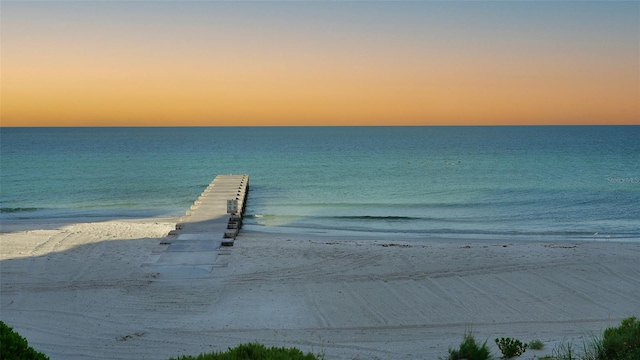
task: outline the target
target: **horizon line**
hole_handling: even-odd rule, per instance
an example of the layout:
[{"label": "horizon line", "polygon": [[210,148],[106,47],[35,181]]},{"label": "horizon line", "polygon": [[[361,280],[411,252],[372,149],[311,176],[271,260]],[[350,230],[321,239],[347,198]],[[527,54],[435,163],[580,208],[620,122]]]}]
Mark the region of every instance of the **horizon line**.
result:
[{"label": "horizon line", "polygon": [[7,128],[243,128],[293,128],[297,127],[316,128],[341,127],[578,127],[619,126],[640,126],[640,123],[636,124],[624,123],[600,124],[564,124],[559,124],[453,124],[445,125],[441,124],[427,125],[429,124],[421,125],[150,125],[81,125],[77,126],[69,125],[37,126],[32,126],[28,125],[22,126],[5,126],[0,124],[0,129]]}]

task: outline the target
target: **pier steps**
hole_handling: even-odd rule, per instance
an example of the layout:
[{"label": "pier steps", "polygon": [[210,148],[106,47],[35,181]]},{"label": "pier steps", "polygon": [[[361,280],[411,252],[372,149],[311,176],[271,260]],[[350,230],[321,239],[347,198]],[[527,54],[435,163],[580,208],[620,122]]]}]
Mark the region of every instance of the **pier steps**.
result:
[{"label": "pier steps", "polygon": [[249,177],[246,173],[241,175],[218,175],[204,190],[166,238],[160,244],[161,248],[150,256],[143,266],[152,266],[160,273],[168,273],[180,277],[207,276],[214,267],[227,266],[217,260],[223,246],[232,246],[241,227],[249,188]]}]

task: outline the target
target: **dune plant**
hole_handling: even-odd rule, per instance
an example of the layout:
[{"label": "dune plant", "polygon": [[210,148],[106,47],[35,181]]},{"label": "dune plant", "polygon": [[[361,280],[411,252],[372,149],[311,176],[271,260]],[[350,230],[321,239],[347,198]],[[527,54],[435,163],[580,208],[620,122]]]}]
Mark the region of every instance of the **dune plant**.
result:
[{"label": "dune plant", "polygon": [[476,341],[471,332],[466,332],[462,341],[458,349],[449,349],[449,355],[448,360],[492,360],[493,358],[487,345],[486,340],[484,343],[480,344]]},{"label": "dune plant", "polygon": [[321,360],[325,358],[321,355],[318,357],[310,353],[305,354],[300,350],[295,348],[273,347],[268,348],[264,345],[257,343],[250,343],[246,344],[241,344],[234,348],[230,348],[224,352],[214,352],[200,355],[196,357],[192,356],[184,356],[168,360]]},{"label": "dune plant", "polygon": [[496,338],[495,342],[503,355],[503,359],[510,359],[519,356],[525,352],[528,345],[523,343],[519,340],[510,338],[499,338],[501,339]]},{"label": "dune plant", "polygon": [[45,355],[35,350],[29,346],[27,340],[16,332],[2,321],[0,321],[0,359],[25,360],[48,360],[49,358]]},{"label": "dune plant", "polygon": [[544,348],[544,344],[541,340],[535,339],[537,340],[533,340],[528,343],[528,348],[534,350],[540,350]]},{"label": "dune plant", "polygon": [[635,316],[622,320],[620,327],[610,328],[606,329],[602,337],[598,353],[599,357],[598,360],[636,360],[640,359],[640,322]]},{"label": "dune plant", "polygon": [[552,355],[549,359],[558,360],[579,360],[578,356],[575,351],[572,343],[568,342],[569,343],[561,343],[552,351]]},{"label": "dune plant", "polygon": [[558,344],[553,350],[551,355],[544,356],[539,358],[541,360],[611,360],[601,356],[602,354],[601,338],[593,336],[588,342],[583,342],[582,351],[577,351],[572,342],[562,343]]},{"label": "dune plant", "polygon": [[602,344],[603,344],[601,336],[597,336],[593,335],[590,339],[583,343],[583,349],[582,356],[579,358],[582,360],[608,360],[604,355]]}]

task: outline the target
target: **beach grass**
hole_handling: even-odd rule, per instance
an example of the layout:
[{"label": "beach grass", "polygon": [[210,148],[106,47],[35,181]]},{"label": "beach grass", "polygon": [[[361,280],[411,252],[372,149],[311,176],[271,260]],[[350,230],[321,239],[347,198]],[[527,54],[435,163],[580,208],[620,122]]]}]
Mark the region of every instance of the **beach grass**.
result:
[{"label": "beach grass", "polygon": [[465,333],[463,340],[457,349],[449,348],[449,356],[446,360],[489,360],[494,359],[489,348],[486,340],[483,344],[478,343],[478,342],[470,331]]},{"label": "beach grass", "polygon": [[545,347],[544,342],[538,339],[534,339],[536,340],[533,340],[528,343],[528,348],[534,350],[541,350]]},{"label": "beach grass", "polygon": [[198,356],[184,356],[176,358],[170,358],[170,360],[320,360],[324,359],[324,355],[316,355],[309,353],[305,354],[300,350],[296,348],[274,347],[266,347],[265,345],[257,343],[249,343],[247,344],[241,344],[236,347],[223,352],[216,352],[201,354]]},{"label": "beach grass", "polygon": [[550,360],[636,360],[640,359],[640,322],[635,316],[622,320],[621,325],[616,327],[607,328],[601,336],[592,336],[587,342],[583,343],[583,347],[581,352],[577,351],[573,344],[569,342],[560,344],[553,350],[552,355],[542,357],[539,359]]}]

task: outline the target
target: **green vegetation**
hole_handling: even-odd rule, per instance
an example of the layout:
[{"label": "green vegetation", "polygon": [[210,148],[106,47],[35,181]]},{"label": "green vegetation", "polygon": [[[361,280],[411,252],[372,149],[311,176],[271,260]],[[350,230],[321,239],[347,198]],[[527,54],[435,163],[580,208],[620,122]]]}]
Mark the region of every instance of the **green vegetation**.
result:
[{"label": "green vegetation", "polygon": [[27,340],[16,332],[2,321],[0,321],[0,359],[7,360],[48,360],[49,358],[43,354],[36,351],[33,348],[29,347]]},{"label": "green vegetation", "polygon": [[623,320],[620,326],[606,329],[601,337],[593,337],[592,340],[584,344],[581,354],[576,351],[571,343],[561,344],[553,350],[552,355],[539,358],[542,360],[640,360],[640,322],[634,316]]},{"label": "green vegetation", "polygon": [[295,348],[274,347],[268,348],[260,343],[250,343],[248,344],[241,344],[234,348],[230,348],[227,352],[216,352],[205,354],[201,354],[197,357],[189,356],[180,357],[176,359],[172,358],[168,360],[320,360],[324,358],[323,356],[317,357],[311,353],[305,354],[301,351]]},{"label": "green vegetation", "polygon": [[636,360],[640,359],[640,321],[633,316],[622,321],[620,326],[616,328],[607,328],[604,332],[601,344],[601,359],[616,360]]},{"label": "green vegetation", "polygon": [[556,358],[550,355],[546,355],[538,358],[535,359],[542,360],[555,360]]},{"label": "green vegetation", "polygon": [[573,344],[569,342],[570,343],[563,343],[559,345],[552,351],[552,355],[539,358],[542,360],[579,360],[575,351],[573,348]]},{"label": "green vegetation", "polygon": [[[581,352],[576,351],[572,343],[561,343],[553,349],[552,354],[537,358],[541,360],[640,360],[640,322],[635,316],[623,320],[620,326],[606,329],[601,337],[594,337],[588,342],[584,344]],[[297,348],[273,347],[269,348],[259,343],[240,344],[223,352],[216,352],[195,356],[185,356],[169,360],[324,360],[324,355],[305,354]],[[28,341],[0,320],[0,359],[7,360],[48,360],[48,357],[28,346]],[[445,360],[492,360],[493,358],[486,342],[479,344],[470,332],[466,332],[458,349],[449,349],[449,355]],[[515,339],[508,338],[494,339],[505,359],[519,356],[528,348],[538,350],[544,348],[544,343],[539,340],[533,340],[527,345]]]},{"label": "green vegetation", "polygon": [[489,360],[493,359],[489,349],[486,340],[481,346],[477,343],[471,332],[467,332],[464,336],[463,340],[460,345],[458,349],[449,349],[449,355],[448,360]]},{"label": "green vegetation", "polygon": [[528,345],[523,343],[519,340],[510,338],[499,338],[501,339],[496,338],[495,342],[499,348],[503,355],[503,359],[510,359],[519,356],[525,352]]},{"label": "green vegetation", "polygon": [[602,349],[602,338],[596,336],[592,336],[592,338],[583,344],[583,349],[582,356],[581,360],[604,360]]},{"label": "green vegetation", "polygon": [[533,350],[540,350],[544,348],[544,344],[541,340],[537,340],[537,339],[529,342],[528,347],[529,348]]}]

